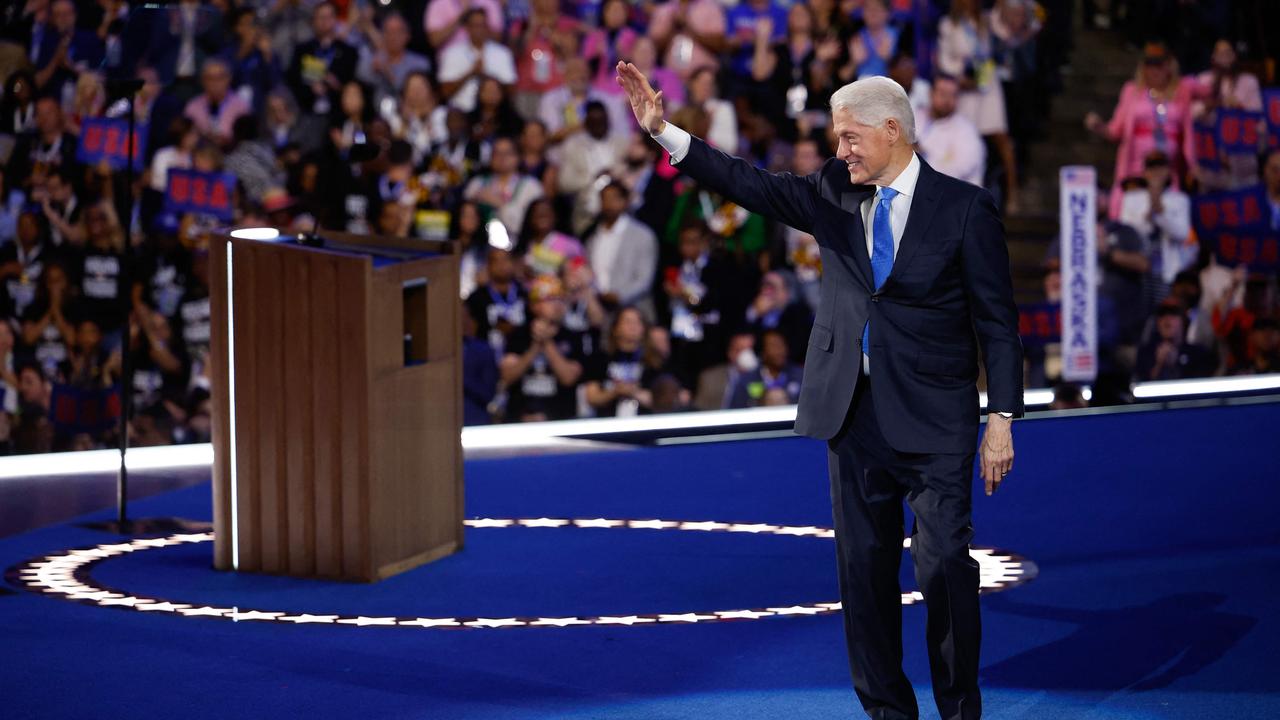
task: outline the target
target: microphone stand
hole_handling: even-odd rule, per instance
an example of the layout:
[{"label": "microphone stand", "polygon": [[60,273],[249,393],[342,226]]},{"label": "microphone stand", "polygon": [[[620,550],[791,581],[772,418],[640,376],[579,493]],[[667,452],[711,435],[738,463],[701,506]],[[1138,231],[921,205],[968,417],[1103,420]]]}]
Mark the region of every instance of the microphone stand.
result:
[{"label": "microphone stand", "polygon": [[[132,293],[130,288],[124,304],[124,329],[121,348],[121,409],[118,426],[118,444],[120,461],[117,478],[117,510],[116,531],[122,534],[132,534],[132,523],[128,518],[128,471],[126,460],[128,445],[128,425],[133,406],[132,382],[133,378],[132,347],[133,323],[131,301]],[[144,84],[141,78],[113,78],[106,81],[107,88],[122,93],[127,105],[127,125],[125,177],[126,191],[124,206],[125,253],[127,258],[130,250],[133,221],[134,197],[134,160],[136,123],[134,97]]]}]

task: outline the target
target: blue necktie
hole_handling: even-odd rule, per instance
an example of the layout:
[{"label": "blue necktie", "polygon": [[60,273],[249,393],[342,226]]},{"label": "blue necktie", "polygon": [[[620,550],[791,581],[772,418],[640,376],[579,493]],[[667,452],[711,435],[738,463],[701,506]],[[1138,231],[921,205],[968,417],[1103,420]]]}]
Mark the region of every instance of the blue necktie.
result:
[{"label": "blue necktie", "polygon": [[[894,250],[893,235],[890,220],[890,207],[892,200],[900,193],[891,187],[886,186],[881,189],[879,200],[876,206],[872,226],[873,248],[871,263],[875,288],[878,291],[891,272],[894,260]],[[862,351],[869,356],[869,321],[864,327],[862,339]]]}]

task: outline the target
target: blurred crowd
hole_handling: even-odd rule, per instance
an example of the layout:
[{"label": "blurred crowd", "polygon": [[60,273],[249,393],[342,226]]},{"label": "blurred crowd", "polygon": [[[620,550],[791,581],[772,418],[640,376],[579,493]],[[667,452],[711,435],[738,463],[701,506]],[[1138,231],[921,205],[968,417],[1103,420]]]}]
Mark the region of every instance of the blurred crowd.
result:
[{"label": "blurred crowd", "polygon": [[[837,87],[864,75],[888,75],[902,84],[916,108],[919,152],[937,169],[989,188],[1008,214],[1018,212],[1029,144],[1047,134],[1050,105],[1067,69],[1077,4],[1068,0],[385,0],[128,3],[113,0],[0,1],[0,313],[0,445],[12,453],[91,448],[113,443],[124,360],[130,365],[134,445],[209,440],[209,344],[208,237],[225,219],[172,211],[165,199],[174,169],[235,175],[234,224],[306,232],[316,227],[457,241],[461,249],[467,423],[522,421],[795,403],[822,271],[814,238],[751,213],[681,175],[636,124],[613,78],[616,61],[634,62],[664,94],[671,121],[766,170],[811,174],[830,156],[828,98]],[[1213,265],[1212,255],[1185,235],[1186,192],[1196,187],[1237,187],[1265,169],[1273,210],[1280,218],[1280,158],[1230,164],[1218,179],[1196,174],[1183,151],[1187,138],[1141,114],[1185,128],[1186,117],[1252,98],[1230,42],[1178,72],[1173,52],[1200,52],[1179,26],[1154,22],[1124,31],[1133,43],[1154,39],[1110,122],[1091,115],[1086,125],[1120,144],[1115,202],[1100,220],[1100,246],[1121,332],[1108,347],[1130,380],[1275,368],[1274,279]],[[126,118],[132,110],[146,144],[137,176],[78,159],[80,128],[92,117]],[[1032,384],[1056,381],[1055,350],[1050,344],[1030,357]],[[1084,18],[1135,17],[1117,0]],[[130,108],[121,77],[140,83]]]}]

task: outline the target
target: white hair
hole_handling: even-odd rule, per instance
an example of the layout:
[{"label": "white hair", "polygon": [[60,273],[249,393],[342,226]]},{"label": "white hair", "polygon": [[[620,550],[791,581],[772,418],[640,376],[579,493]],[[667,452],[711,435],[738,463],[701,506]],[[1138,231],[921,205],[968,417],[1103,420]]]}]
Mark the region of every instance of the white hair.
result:
[{"label": "white hair", "polygon": [[910,143],[916,142],[914,113],[906,91],[895,81],[885,76],[872,76],[857,80],[838,89],[832,94],[830,103],[832,111],[842,109],[848,111],[857,123],[874,127],[882,126],[889,118],[895,119],[901,128],[905,138]]}]

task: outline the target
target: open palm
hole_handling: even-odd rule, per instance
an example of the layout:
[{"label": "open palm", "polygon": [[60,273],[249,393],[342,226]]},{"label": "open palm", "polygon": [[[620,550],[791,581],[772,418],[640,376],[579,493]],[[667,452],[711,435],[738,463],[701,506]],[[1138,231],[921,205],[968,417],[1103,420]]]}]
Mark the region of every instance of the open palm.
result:
[{"label": "open palm", "polygon": [[617,72],[616,80],[626,93],[634,114],[640,126],[652,135],[660,133],[664,125],[664,112],[662,99],[663,91],[655,91],[643,73],[632,64],[620,61],[616,67]]}]

